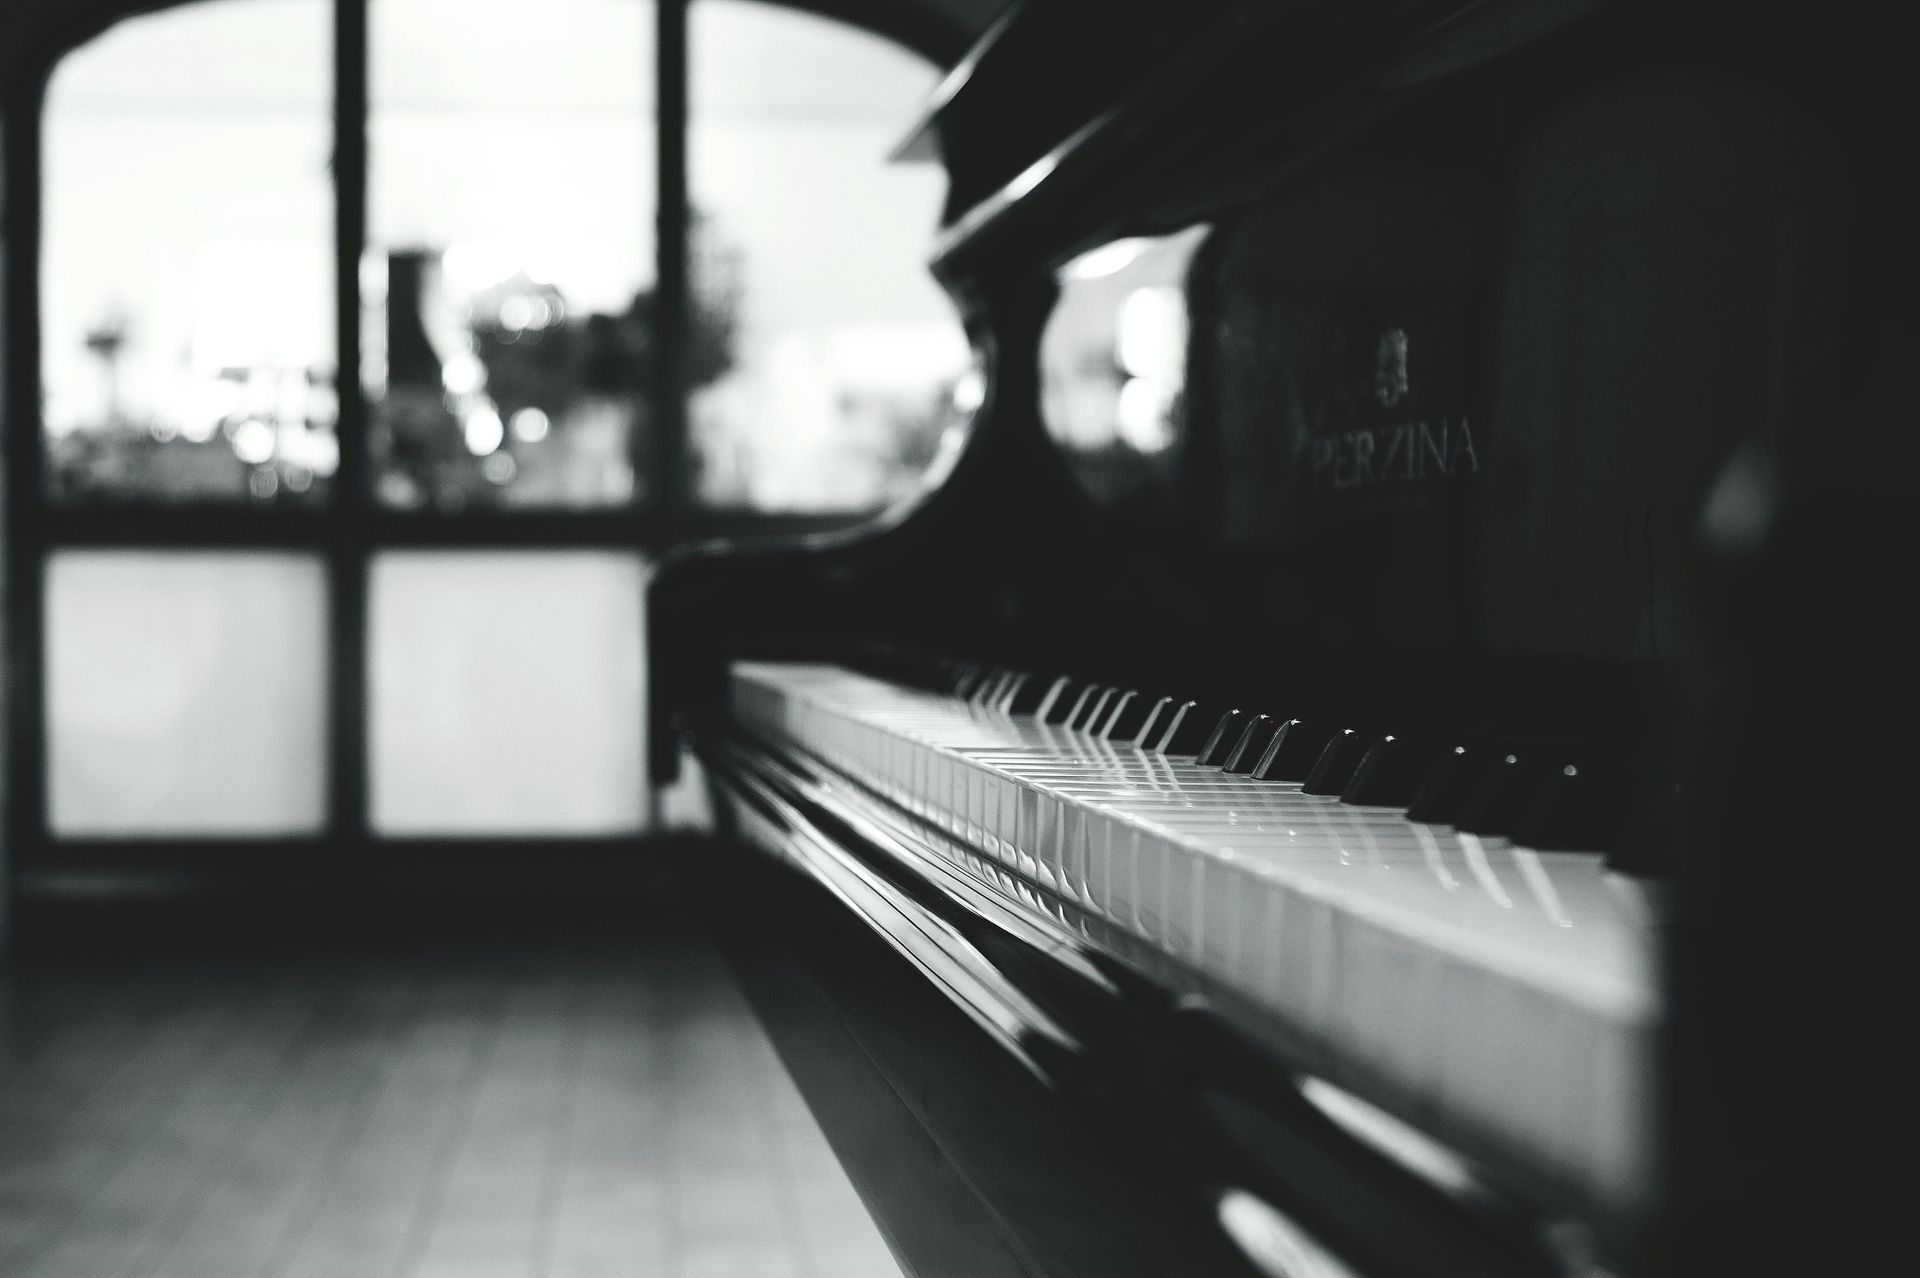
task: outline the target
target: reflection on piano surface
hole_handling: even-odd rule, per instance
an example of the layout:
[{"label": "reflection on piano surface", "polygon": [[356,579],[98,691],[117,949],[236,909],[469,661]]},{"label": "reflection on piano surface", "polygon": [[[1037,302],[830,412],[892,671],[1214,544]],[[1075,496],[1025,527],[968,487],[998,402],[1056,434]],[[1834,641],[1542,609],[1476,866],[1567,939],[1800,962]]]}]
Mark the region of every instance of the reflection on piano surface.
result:
[{"label": "reflection on piano surface", "polygon": [[[1886,172],[1895,79],[1874,60],[1876,17],[1824,32],[1710,4],[1151,5],[1155,20],[1120,25],[1090,2],[1017,7],[948,81],[911,153],[938,150],[951,182],[937,272],[965,311],[986,382],[967,446],[918,500],[859,533],[784,546],[695,548],[669,560],[651,587],[657,769],[698,757],[745,852],[711,868],[764,971],[806,968],[858,1064],[815,1077],[816,1097],[870,1075],[931,1171],[865,1174],[869,1201],[907,1222],[940,1197],[955,1233],[897,1224],[896,1248],[922,1271],[1100,1273],[1650,1273],[1752,1270],[1844,1254],[1872,1231],[1837,1227],[1836,1201],[1867,1193],[1834,1144],[1884,1097],[1858,1047],[1873,1031],[1822,989],[1866,993],[1891,895],[1843,922],[1806,910],[1792,873],[1811,846],[1893,843],[1895,816],[1870,802],[1839,811],[1792,769],[1792,753],[1863,742],[1911,638],[1863,546],[1905,554],[1894,484],[1911,471],[1912,203]],[[1852,794],[1898,783],[1895,756],[1847,745]],[[1790,910],[1806,944],[1778,943]]]}]

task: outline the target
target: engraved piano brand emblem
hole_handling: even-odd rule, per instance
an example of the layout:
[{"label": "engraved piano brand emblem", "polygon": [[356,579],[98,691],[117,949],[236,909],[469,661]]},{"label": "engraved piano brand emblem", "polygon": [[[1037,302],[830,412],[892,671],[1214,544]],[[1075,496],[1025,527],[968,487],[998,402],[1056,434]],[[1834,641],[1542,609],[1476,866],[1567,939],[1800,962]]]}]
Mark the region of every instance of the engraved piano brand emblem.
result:
[{"label": "engraved piano brand emblem", "polygon": [[1382,333],[1376,347],[1376,363],[1374,383],[1375,398],[1383,407],[1394,407],[1406,398],[1409,387],[1408,362],[1409,340],[1404,328],[1394,327]]},{"label": "engraved piano brand emblem", "polygon": [[1307,480],[1313,491],[1342,491],[1476,475],[1481,472],[1482,462],[1467,413],[1424,415],[1405,412],[1419,403],[1412,396],[1409,369],[1410,339],[1406,328],[1395,326],[1383,330],[1374,344],[1372,378],[1362,393],[1331,396],[1323,405],[1301,445],[1307,454]]},{"label": "engraved piano brand emblem", "polygon": [[1480,473],[1481,465],[1468,418],[1463,415],[1456,419],[1444,416],[1339,432],[1314,438],[1310,445],[1310,479],[1316,489],[1345,490],[1372,485],[1446,478]]}]

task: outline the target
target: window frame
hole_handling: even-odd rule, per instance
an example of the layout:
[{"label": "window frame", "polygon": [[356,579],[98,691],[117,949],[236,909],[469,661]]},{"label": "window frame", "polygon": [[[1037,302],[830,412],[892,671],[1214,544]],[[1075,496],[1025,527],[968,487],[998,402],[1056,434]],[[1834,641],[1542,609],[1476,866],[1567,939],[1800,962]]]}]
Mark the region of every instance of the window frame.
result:
[{"label": "window frame", "polygon": [[[7,835],[10,871],[98,863],[137,868],[195,862],[243,866],[271,851],[267,871],[307,862],[292,853],[346,866],[365,854],[409,847],[454,854],[632,846],[649,832],[603,836],[382,836],[372,829],[368,804],[368,577],[373,555],[388,549],[619,549],[650,560],[674,544],[703,538],[786,536],[849,526],[845,515],[782,515],[702,506],[689,499],[683,323],[663,326],[655,343],[652,415],[664,427],[655,500],[629,507],[541,510],[473,510],[450,514],[386,508],[374,498],[367,466],[367,407],[360,376],[360,266],[367,236],[368,0],[327,0],[332,9],[332,125],[339,464],[328,506],[312,509],[210,503],[59,505],[48,500],[44,480],[40,317],[43,124],[47,88],[60,60],[125,19],[189,6],[203,0],[84,0],[22,16],[4,106],[5,413],[4,467],[8,688]],[[76,549],[306,550],[323,560],[328,585],[326,823],[317,835],[285,837],[81,837],[56,835],[49,826],[44,577],[52,553]],[[656,298],[662,314],[688,315],[688,9],[701,0],[649,0],[655,8]],[[965,52],[967,32],[931,5],[903,0],[750,0],[815,14],[891,41],[942,66]]]}]

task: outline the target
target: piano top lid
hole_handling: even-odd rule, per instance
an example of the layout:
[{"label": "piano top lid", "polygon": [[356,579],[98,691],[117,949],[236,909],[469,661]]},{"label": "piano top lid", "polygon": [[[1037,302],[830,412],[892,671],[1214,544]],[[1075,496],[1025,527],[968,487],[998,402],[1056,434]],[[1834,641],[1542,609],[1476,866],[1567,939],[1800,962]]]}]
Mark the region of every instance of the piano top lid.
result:
[{"label": "piano top lid", "polygon": [[948,215],[971,206],[1112,105],[1140,76],[1149,74],[1224,13],[1266,9],[1262,0],[1135,0],[1123,7],[1106,0],[1026,0],[1008,6],[933,91],[918,122],[891,153],[895,161],[941,160],[947,166],[954,194]]},{"label": "piano top lid", "polygon": [[1012,26],[1023,10],[1019,3],[1009,5],[994,19],[961,59],[942,78],[930,94],[918,118],[888,157],[891,162],[939,162],[944,159],[939,133],[939,121],[948,106],[977,73],[981,61]]},{"label": "piano top lid", "polygon": [[[1216,134],[1242,143],[1266,135],[1289,153],[1307,154],[1320,144],[1326,113],[1344,119],[1366,101],[1384,100],[1420,84],[1470,70],[1562,28],[1608,2],[1591,0],[1151,0],[1152,20],[1099,24],[1100,0],[1057,0],[1014,10],[981,45],[965,79],[947,85],[922,128],[938,134],[921,142],[919,131],[901,146],[936,147],[949,168],[950,190],[945,226],[934,253],[935,273],[948,274],[1011,226],[1036,227],[1063,207],[1100,209],[1111,225],[1079,227],[1079,238],[1050,246],[1061,256],[1139,221],[1140,210],[1121,207],[1162,192],[1179,217],[1146,216],[1145,222],[1167,230],[1203,218],[1183,188],[1206,168]],[[1287,122],[1317,120],[1306,134],[1288,133]]]}]

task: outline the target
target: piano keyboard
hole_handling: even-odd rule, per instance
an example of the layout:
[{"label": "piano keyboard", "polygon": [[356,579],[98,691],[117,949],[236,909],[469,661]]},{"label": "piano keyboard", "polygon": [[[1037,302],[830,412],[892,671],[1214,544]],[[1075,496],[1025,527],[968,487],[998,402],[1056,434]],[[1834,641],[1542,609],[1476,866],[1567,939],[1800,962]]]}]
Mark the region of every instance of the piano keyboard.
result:
[{"label": "piano keyboard", "polygon": [[[730,688],[735,723],[767,744],[808,755],[869,804],[877,801],[927,849],[1019,905],[1135,962],[1178,991],[1200,994],[1292,1062],[1368,1100],[1492,1169],[1518,1190],[1633,1218],[1654,1194],[1654,1039],[1661,1017],[1655,966],[1657,921],[1645,886],[1610,872],[1599,855],[1519,845],[1505,838],[1410,820],[1403,809],[1343,802],[1292,781],[1269,781],[1199,762],[1188,724],[1182,754],[1154,748],[1166,716],[1135,746],[1034,714],[1014,714],[1011,684],[979,689],[971,698],[903,687],[832,665],[736,663]],[[1108,725],[1124,712],[1111,695],[1101,714],[1079,705],[1073,723]]]}]

